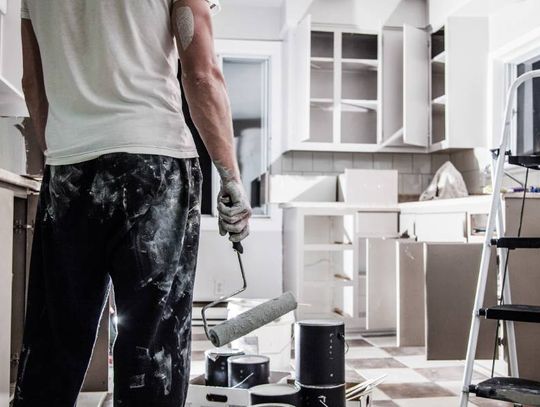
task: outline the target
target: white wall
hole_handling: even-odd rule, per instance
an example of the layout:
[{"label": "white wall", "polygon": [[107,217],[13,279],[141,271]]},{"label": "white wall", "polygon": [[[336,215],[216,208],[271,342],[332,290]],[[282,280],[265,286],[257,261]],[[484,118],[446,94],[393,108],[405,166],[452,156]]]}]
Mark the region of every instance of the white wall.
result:
[{"label": "white wall", "polygon": [[[271,206],[271,218],[253,218],[250,225],[251,233],[249,237],[242,242],[245,251],[242,257],[249,289],[239,297],[248,298],[272,298],[282,294],[282,213],[276,204]],[[212,217],[203,217],[201,225],[201,235],[194,295],[196,301],[204,301],[216,299],[241,287],[241,276],[236,256],[228,239],[219,235],[217,225],[217,219]]]},{"label": "white wall", "polygon": [[275,7],[271,6],[263,7],[250,6],[237,4],[229,4],[225,1],[222,5],[222,9],[214,18],[214,36],[218,39],[234,39],[257,40],[281,40],[281,31],[283,24],[283,15],[281,7]]},{"label": "white wall", "polygon": [[445,23],[446,17],[451,14],[455,12],[461,7],[462,7],[472,0],[428,0],[428,4],[429,22],[435,31],[439,30]]},{"label": "white wall", "polygon": [[378,31],[383,23],[393,11],[399,2],[399,0],[314,0],[309,12],[312,14],[312,22],[316,24],[328,24],[351,25],[356,26],[366,31]]},{"label": "white wall", "polygon": [[490,24],[491,50],[495,51],[525,36],[530,35],[531,32],[539,30],[540,2],[537,0],[525,0],[521,1],[514,1],[491,16]]}]

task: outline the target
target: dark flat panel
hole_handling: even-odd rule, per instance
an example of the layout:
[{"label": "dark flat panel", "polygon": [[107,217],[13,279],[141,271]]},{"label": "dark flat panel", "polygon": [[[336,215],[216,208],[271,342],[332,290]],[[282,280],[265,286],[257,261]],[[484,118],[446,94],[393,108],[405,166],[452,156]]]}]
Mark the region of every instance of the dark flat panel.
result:
[{"label": "dark flat panel", "polygon": [[[427,310],[427,360],[463,360],[465,357],[473,308],[482,249],[482,244],[454,243],[426,243],[426,288]],[[477,359],[491,359],[493,353],[494,337],[496,326],[496,321],[482,321],[478,344]],[[494,250],[493,252],[484,306],[496,304],[496,268]]]}]

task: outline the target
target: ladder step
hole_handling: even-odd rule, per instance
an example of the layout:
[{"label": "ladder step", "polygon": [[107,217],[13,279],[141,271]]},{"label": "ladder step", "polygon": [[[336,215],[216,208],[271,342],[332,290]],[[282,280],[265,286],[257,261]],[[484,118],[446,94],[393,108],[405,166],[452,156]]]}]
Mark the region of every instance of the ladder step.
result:
[{"label": "ladder step", "polygon": [[540,306],[513,304],[506,305],[503,305],[480,309],[478,315],[483,316],[487,319],[511,321],[523,322],[540,323]]},{"label": "ladder step", "polygon": [[540,155],[510,155],[508,159],[509,164],[522,166],[527,168],[539,170],[540,168]]},{"label": "ladder step", "polygon": [[492,378],[475,385],[470,386],[469,391],[479,397],[510,402],[511,403],[535,406],[540,406],[540,383],[531,380],[516,378]]},{"label": "ladder step", "polygon": [[519,249],[540,248],[540,238],[536,237],[505,237],[497,239],[492,239],[491,244],[500,248]]}]

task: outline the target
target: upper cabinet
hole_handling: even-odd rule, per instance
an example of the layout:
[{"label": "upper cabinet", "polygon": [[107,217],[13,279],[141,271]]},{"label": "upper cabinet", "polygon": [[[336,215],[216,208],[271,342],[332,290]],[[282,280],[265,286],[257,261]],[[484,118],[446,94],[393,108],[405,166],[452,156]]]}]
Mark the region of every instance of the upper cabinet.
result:
[{"label": "upper cabinet", "polygon": [[489,32],[488,19],[484,17],[449,17],[446,21],[446,26],[431,34],[431,142],[430,151],[436,151],[454,149],[485,147],[487,143],[486,123],[487,117],[487,61],[489,45]]},{"label": "upper cabinet", "polygon": [[323,27],[311,27],[309,15],[299,25],[293,34],[290,60],[293,65],[292,76],[290,80],[292,106],[294,111],[290,116],[294,123],[287,147],[291,150],[332,151],[373,151],[377,150],[378,132],[379,88],[379,38],[377,34]]},{"label": "upper cabinet", "polygon": [[22,70],[22,56],[20,31],[20,0],[8,0],[0,6],[0,116],[27,116],[28,114],[24,100],[21,86]]}]

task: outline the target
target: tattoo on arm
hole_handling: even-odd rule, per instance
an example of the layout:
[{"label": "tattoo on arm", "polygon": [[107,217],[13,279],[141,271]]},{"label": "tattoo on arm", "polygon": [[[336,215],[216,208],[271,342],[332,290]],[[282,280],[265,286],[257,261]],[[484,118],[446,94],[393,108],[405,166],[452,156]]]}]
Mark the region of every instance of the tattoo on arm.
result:
[{"label": "tattoo on arm", "polygon": [[194,17],[192,10],[189,6],[181,6],[178,11],[176,15],[176,22],[182,48],[185,51],[189,46],[192,42],[194,35],[195,30]]}]

